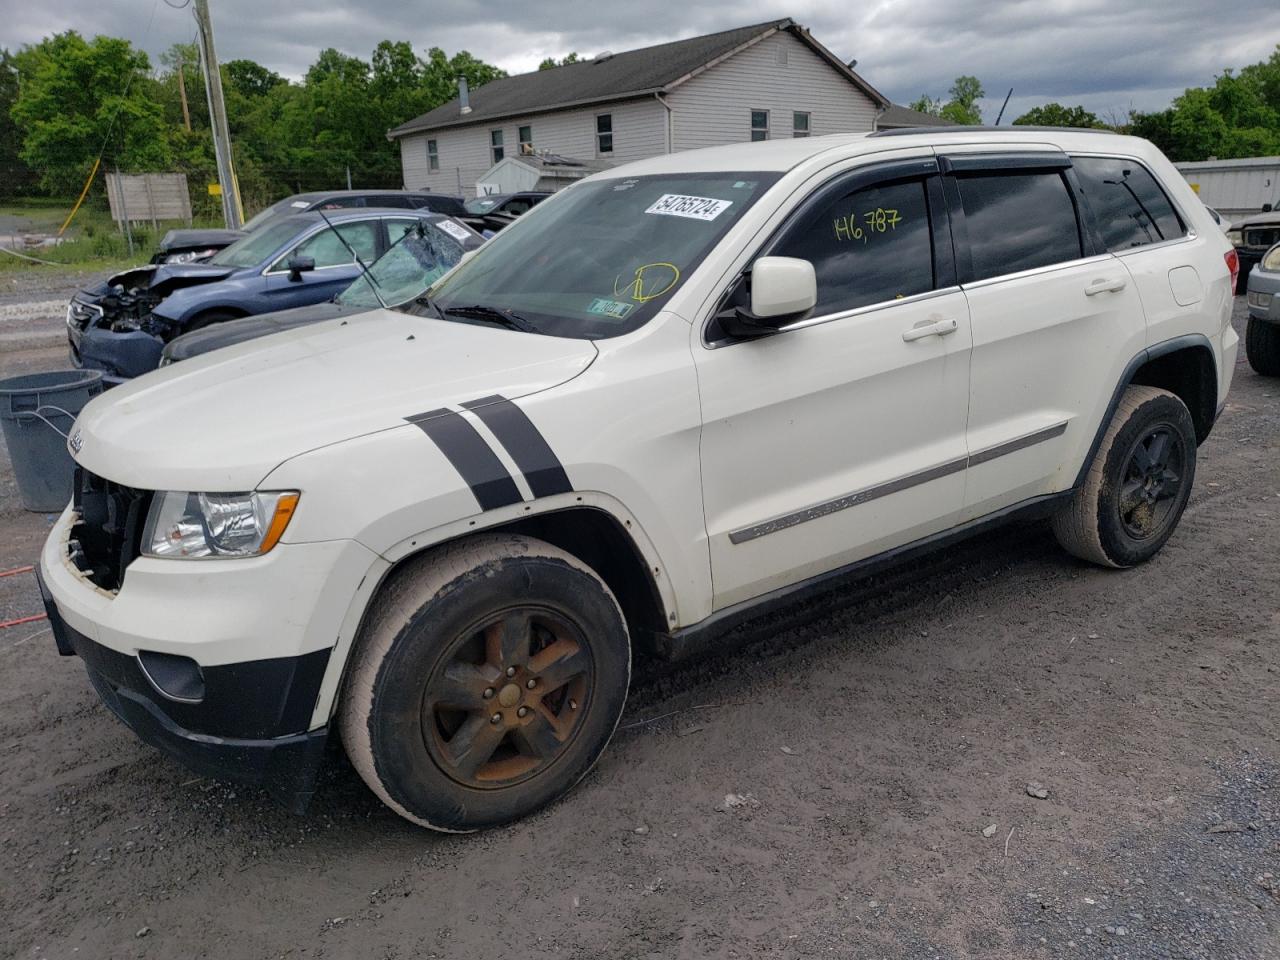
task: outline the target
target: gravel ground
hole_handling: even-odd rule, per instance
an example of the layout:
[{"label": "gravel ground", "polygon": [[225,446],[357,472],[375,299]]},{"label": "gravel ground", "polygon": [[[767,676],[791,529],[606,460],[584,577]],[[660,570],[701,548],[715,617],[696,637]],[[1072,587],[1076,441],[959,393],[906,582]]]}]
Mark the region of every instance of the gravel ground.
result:
[{"label": "gravel ground", "polygon": [[[1224,418],[1201,451],[1196,489],[1179,531],[1155,561],[1122,574],[1092,568],[1065,557],[1040,524],[1008,528],[765,622],[764,639],[729,638],[725,651],[691,665],[640,667],[622,729],[595,772],[566,799],[525,822],[471,837],[422,833],[383,809],[336,753],[309,816],[290,817],[256,791],[195,777],[140,744],[97,702],[77,661],[59,659],[39,624],[0,633],[0,954],[25,958],[118,957],[477,958],[498,955],[633,958],[1179,958],[1280,958],[1280,695],[1280,381],[1261,378],[1241,363]],[[15,511],[12,497],[0,501],[0,570],[33,560],[49,520]],[[39,610],[32,582],[23,576],[0,579],[0,612],[9,617]]]}]

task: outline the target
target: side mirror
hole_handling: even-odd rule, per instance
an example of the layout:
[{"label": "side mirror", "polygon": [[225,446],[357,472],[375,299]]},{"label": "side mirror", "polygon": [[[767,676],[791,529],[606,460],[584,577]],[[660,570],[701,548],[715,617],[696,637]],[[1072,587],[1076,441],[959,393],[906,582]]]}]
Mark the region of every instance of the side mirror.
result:
[{"label": "side mirror", "polygon": [[289,280],[295,282],[302,281],[301,273],[306,272],[314,271],[316,267],[314,258],[295,256],[290,259],[287,264],[289,271]]},{"label": "side mirror", "polygon": [[817,302],[816,273],[811,262],[803,259],[786,257],[762,257],[753,262],[749,276],[750,310],[739,307],[728,309],[718,318],[725,332],[736,339],[753,339],[777,333],[779,327],[804,318],[812,311]]},{"label": "side mirror", "polygon": [[1267,213],[1272,212],[1273,208],[1273,204],[1269,203],[1264,203],[1262,206],[1262,211],[1260,212]]}]

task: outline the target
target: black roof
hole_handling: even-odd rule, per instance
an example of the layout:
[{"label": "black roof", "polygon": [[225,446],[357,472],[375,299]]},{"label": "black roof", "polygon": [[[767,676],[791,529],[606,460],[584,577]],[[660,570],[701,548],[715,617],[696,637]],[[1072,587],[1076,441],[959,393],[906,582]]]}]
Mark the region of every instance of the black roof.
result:
[{"label": "black roof", "polygon": [[781,30],[788,31],[829,62],[843,76],[881,106],[888,106],[888,101],[789,17],[533,72],[496,79],[469,92],[471,111],[462,115],[457,98],[388,132],[389,139],[425,130],[464,125],[595,103],[628,99],[664,92],[744,45]]}]

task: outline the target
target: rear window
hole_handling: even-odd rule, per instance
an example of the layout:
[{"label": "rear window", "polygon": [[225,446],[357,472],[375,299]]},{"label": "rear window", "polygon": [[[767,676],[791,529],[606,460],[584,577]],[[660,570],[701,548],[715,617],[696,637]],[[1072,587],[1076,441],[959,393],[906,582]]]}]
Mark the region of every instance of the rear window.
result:
[{"label": "rear window", "polygon": [[419,197],[415,204],[418,208],[450,216],[457,216],[464,215],[465,211],[461,200],[447,196]]},{"label": "rear window", "polygon": [[1083,254],[1074,206],[1062,175],[1055,171],[964,175],[958,179],[975,281],[1077,259]]},{"label": "rear window", "polygon": [[1108,250],[1114,252],[1181,237],[1185,234],[1185,227],[1164,192],[1151,174],[1138,162],[1127,159],[1088,157],[1073,157],[1073,165],[1092,214]]}]

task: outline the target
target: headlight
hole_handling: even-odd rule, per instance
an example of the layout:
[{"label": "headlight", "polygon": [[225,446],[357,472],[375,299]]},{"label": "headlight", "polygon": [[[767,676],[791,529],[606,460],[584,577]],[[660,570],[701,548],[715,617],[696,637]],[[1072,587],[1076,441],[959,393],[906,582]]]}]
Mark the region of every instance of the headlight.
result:
[{"label": "headlight", "polygon": [[265,554],[275,546],[289,523],[300,495],[295,491],[209,494],[167,491],[156,493],[149,513],[142,540],[142,553],[147,556],[167,558],[190,559],[255,556]]},{"label": "headlight", "polygon": [[1261,262],[1261,266],[1263,270],[1280,272],[1280,243],[1270,249],[1264,256]]},{"label": "headlight", "polygon": [[1234,246],[1238,246],[1242,245],[1242,230],[1233,228],[1227,231],[1225,235],[1228,241]]},{"label": "headlight", "polygon": [[166,255],[163,261],[167,264],[174,264],[185,263],[204,259],[212,255],[218,251],[214,248],[188,251]]}]

